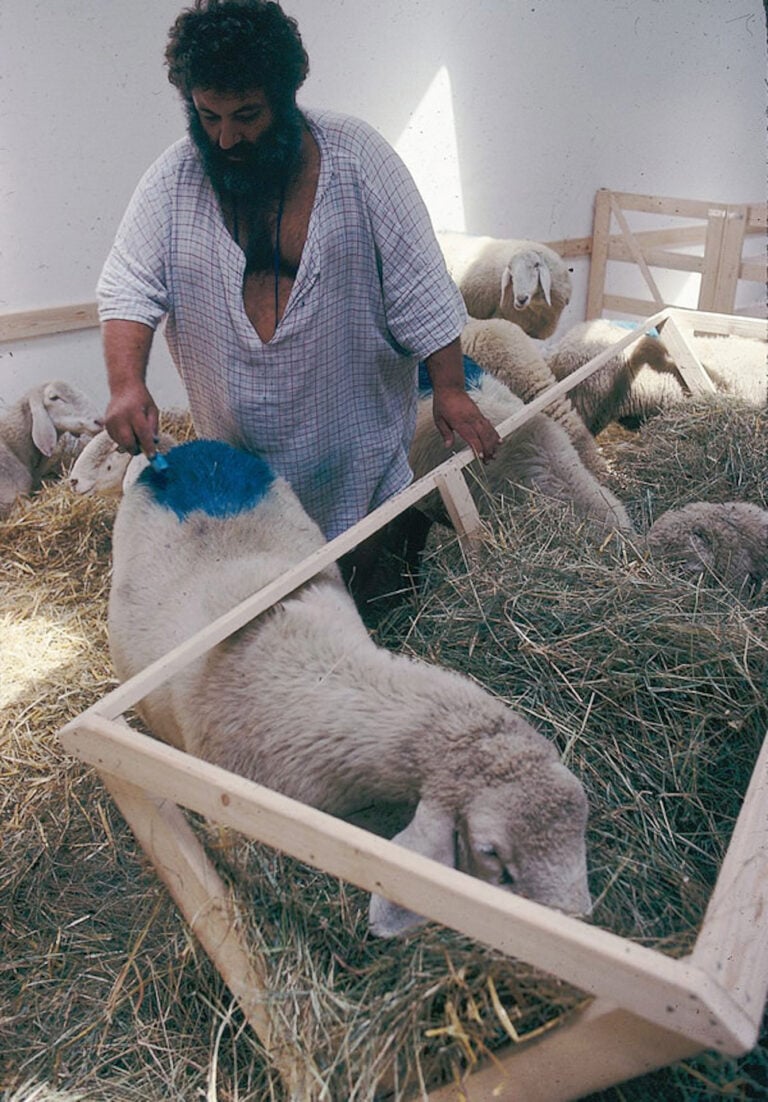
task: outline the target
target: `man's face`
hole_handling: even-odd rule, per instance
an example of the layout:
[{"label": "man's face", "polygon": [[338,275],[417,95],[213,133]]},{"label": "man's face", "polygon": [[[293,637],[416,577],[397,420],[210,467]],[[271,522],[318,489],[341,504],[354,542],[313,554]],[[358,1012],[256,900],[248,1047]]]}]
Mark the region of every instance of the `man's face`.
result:
[{"label": "man's face", "polygon": [[275,195],[300,165],[302,130],[300,111],[294,107],[276,116],[263,90],[255,89],[243,94],[235,94],[207,89],[193,89],[189,114],[189,131],[201,154],[210,179],[217,189],[258,202]]},{"label": "man's face", "polygon": [[198,89],[192,92],[192,99],[203,129],[212,145],[219,148],[223,154],[235,163],[241,162],[249,145],[255,145],[269,129],[273,121],[273,114],[264,92],[256,89],[243,95],[230,94]]}]

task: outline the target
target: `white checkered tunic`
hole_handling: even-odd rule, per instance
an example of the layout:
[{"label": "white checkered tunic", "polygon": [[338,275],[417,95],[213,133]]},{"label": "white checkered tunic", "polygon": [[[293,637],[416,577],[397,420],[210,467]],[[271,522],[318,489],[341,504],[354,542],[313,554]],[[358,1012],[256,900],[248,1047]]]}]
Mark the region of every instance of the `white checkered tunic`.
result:
[{"label": "white checkered tunic", "polygon": [[463,302],[448,274],[425,207],[405,166],[384,139],[366,123],[333,112],[304,112],[321,152],[320,179],[299,269],[286,309],[270,342],[262,342],[245,314],[242,295],[245,256],[227,231],[213,191],[188,137],[172,145],[145,173],[126,212],[98,283],[100,318],[134,320],[154,327],[167,315],[166,338],[185,385],[197,433],[259,452],[291,483],[306,509],[331,539],[411,481],[407,455],[416,413],[415,363],[458,337],[466,319]]}]

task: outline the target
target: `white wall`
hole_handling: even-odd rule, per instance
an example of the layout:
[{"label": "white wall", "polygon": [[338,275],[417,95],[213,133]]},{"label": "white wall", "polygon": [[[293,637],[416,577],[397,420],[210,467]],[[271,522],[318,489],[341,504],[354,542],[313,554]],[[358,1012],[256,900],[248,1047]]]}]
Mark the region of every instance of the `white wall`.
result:
[{"label": "white wall", "polygon": [[[284,0],[285,9],[298,18],[312,67],[300,101],[347,111],[370,120],[401,151],[419,181],[438,227],[547,240],[590,235],[593,196],[598,187],[727,202],[759,201],[765,199],[765,14],[758,0],[494,0],[390,0]],[[0,25],[0,313],[89,301],[118,220],[141,172],[183,129],[182,113],[162,65],[165,36],[184,0],[1,0]],[[106,401],[98,333],[94,331],[0,344],[0,397],[10,401],[36,380],[61,375],[88,387]],[[180,405],[184,396],[159,338],[150,371],[150,383],[161,405]],[[579,319],[583,305],[583,271],[577,266],[577,292],[564,323]]]}]

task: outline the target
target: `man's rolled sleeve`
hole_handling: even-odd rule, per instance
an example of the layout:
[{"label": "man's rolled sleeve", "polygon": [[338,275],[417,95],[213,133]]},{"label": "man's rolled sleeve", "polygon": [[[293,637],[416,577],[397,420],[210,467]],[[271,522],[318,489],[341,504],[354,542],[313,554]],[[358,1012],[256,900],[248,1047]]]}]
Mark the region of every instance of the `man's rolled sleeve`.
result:
[{"label": "man's rolled sleeve", "polygon": [[163,173],[161,157],[145,174],[135,191],[119,227],[115,240],[102,270],[96,289],[100,321],[116,319],[141,322],[155,329],[171,306],[166,277],[166,255],[171,223],[171,207],[167,182]]}]

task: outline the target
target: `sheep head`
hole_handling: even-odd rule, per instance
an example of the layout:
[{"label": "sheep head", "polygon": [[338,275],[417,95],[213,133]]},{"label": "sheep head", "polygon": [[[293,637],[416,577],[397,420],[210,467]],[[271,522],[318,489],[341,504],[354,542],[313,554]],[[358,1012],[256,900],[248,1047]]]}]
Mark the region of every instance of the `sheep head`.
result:
[{"label": "sheep head", "polygon": [[529,336],[543,340],[554,332],[562,312],[570,300],[571,292],[570,276],[560,256],[542,245],[517,251],[512,255],[502,271],[497,315],[518,324]]},{"label": "sheep head", "polygon": [[649,549],[654,556],[692,577],[701,576],[718,581],[742,597],[754,597],[759,593],[768,573],[768,512],[756,505],[744,502],[728,502],[716,503],[694,502],[678,509],[669,510],[658,518],[648,531],[647,539]]},{"label": "sheep head", "polygon": [[[109,497],[117,497],[132,484],[147,464],[146,458],[140,455],[134,456],[120,450],[105,429],[92,439],[81,452],[71,470],[68,481],[70,488],[77,494],[96,494]],[[166,433],[160,433],[158,444],[158,453],[165,454],[176,444],[175,438]]]},{"label": "sheep head", "polygon": [[68,481],[70,487],[75,493],[82,494],[96,493],[106,496],[119,496],[122,491],[123,479],[131,457],[128,452],[118,452],[118,446],[104,429],[94,437],[81,452],[71,470]]},{"label": "sheep head", "polygon": [[520,311],[525,309],[540,290],[548,306],[551,306],[551,271],[538,252],[531,249],[517,254],[503,270],[501,284],[501,306],[504,311],[515,310]]},{"label": "sheep head", "polygon": [[61,434],[67,432],[74,436],[98,433],[102,427],[102,420],[93,406],[89,397],[77,388],[64,381],[55,380],[34,388],[26,395],[32,420],[32,439],[35,445],[44,456],[51,457]]},{"label": "sheep head", "polygon": [[[512,777],[502,763],[499,782],[473,785],[473,794],[458,808],[439,802],[434,795],[422,796],[411,823],[392,840],[411,850],[507,890],[571,914],[585,915],[592,909],[587,877],[585,834],[588,810],[586,796],[580,782],[560,761],[550,743],[545,751],[526,749],[515,763]],[[377,895],[372,895],[369,912],[370,931],[376,936],[388,937],[401,934],[425,921],[420,916]]]}]

